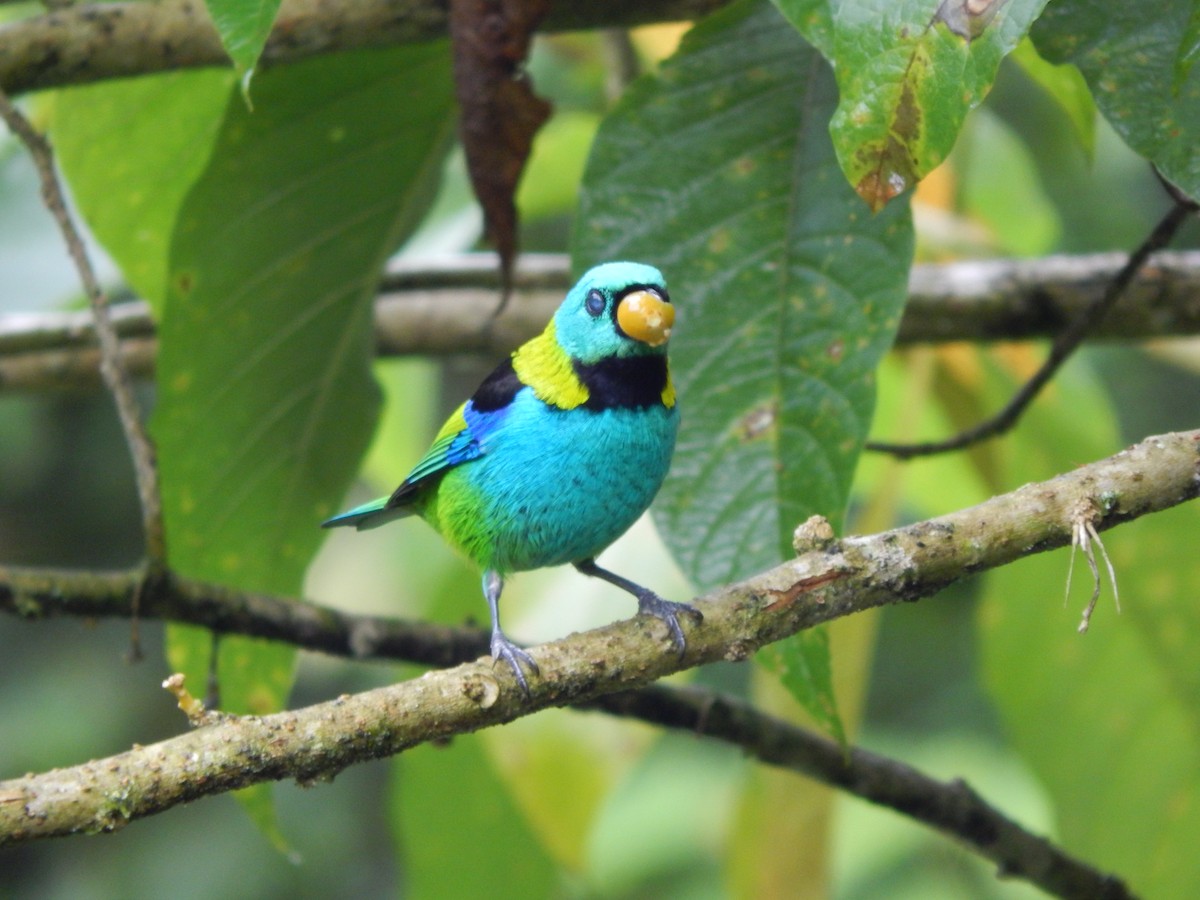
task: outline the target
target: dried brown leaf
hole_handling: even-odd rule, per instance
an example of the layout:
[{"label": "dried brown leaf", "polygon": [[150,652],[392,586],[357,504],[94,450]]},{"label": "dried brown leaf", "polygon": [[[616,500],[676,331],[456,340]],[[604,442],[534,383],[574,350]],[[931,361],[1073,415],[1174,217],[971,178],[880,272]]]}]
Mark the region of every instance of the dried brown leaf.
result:
[{"label": "dried brown leaf", "polygon": [[517,249],[517,213],[514,194],[531,149],[534,135],[550,115],[551,105],[534,93],[524,65],[533,32],[549,10],[549,0],[450,0],[450,30],[453,46],[456,92],[461,111],[460,134],[474,191],[483,209],[486,236],[500,254],[504,291],[508,295],[513,262]]}]

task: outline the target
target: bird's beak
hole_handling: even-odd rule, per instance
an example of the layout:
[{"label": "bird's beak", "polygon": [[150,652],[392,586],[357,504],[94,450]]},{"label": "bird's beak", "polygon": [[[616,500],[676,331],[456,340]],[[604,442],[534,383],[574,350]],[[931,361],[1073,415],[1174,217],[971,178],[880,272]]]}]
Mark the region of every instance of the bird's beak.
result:
[{"label": "bird's beak", "polygon": [[661,346],[667,342],[674,322],[675,314],[674,307],[651,290],[638,290],[628,294],[621,300],[617,310],[617,321],[622,331],[630,337],[654,347]]}]

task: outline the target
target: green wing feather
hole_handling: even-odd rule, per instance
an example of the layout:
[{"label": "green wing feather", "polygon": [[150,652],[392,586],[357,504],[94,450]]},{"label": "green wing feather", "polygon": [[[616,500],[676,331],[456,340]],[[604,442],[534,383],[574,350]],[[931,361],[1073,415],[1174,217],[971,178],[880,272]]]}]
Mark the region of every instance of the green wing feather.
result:
[{"label": "green wing feather", "polygon": [[359,530],[374,528],[415,512],[412,506],[422,483],[463,462],[478,456],[481,452],[465,416],[465,402],[445,422],[428,450],[401,484],[391,495],[379,498],[346,511],[323,522],[322,527],[353,525]]}]

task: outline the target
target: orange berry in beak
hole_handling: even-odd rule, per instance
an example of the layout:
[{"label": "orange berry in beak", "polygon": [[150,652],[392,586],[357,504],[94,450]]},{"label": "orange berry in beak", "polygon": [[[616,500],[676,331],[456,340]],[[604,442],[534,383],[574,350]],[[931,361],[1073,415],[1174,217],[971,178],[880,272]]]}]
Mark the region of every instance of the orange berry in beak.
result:
[{"label": "orange berry in beak", "polygon": [[669,339],[675,316],[674,307],[663,299],[655,292],[648,290],[638,290],[628,294],[621,300],[617,310],[617,321],[622,331],[630,337],[654,347],[661,346]]}]

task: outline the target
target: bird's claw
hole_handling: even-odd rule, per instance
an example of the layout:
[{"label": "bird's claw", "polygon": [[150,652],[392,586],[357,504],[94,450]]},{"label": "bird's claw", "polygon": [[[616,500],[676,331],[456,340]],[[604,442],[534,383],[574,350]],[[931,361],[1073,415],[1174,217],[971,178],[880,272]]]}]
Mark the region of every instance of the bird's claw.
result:
[{"label": "bird's claw", "polygon": [[686,639],[679,621],[680,616],[686,616],[698,625],[703,621],[703,612],[688,604],[668,601],[648,590],[637,594],[639,613],[651,615],[663,621],[667,626],[679,656],[682,660],[686,650]]},{"label": "bird's claw", "polygon": [[525,664],[533,674],[537,675],[541,673],[535,661],[528,652],[511,641],[502,633],[498,631],[492,634],[491,645],[491,655],[495,661],[504,661],[510,666],[521,689],[526,698],[530,698],[530,690],[524,673],[521,664]]}]

